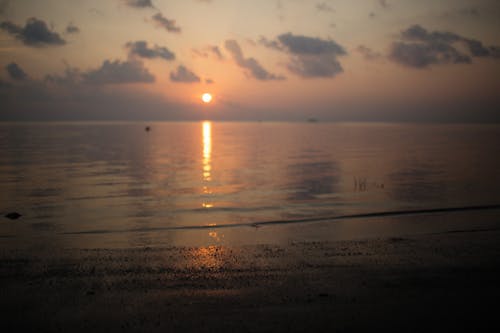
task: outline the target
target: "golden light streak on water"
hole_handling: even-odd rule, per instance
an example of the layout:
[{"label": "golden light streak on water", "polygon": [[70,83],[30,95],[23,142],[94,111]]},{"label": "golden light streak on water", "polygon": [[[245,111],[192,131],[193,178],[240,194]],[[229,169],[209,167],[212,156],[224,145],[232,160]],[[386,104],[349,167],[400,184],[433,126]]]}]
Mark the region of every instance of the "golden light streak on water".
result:
[{"label": "golden light streak on water", "polygon": [[[211,122],[205,120],[202,124],[202,139],[203,147],[202,170],[203,180],[206,184],[203,187],[203,194],[210,194],[211,192],[209,188],[208,184],[212,179],[211,173],[212,169],[211,162],[212,147]],[[207,202],[203,202],[201,207],[208,209],[214,207],[213,203]]]},{"label": "golden light streak on water", "polygon": [[212,145],[211,128],[211,124],[209,121],[205,121],[202,125],[203,150],[203,161],[202,159],[203,167],[203,181],[211,181],[211,159]]}]

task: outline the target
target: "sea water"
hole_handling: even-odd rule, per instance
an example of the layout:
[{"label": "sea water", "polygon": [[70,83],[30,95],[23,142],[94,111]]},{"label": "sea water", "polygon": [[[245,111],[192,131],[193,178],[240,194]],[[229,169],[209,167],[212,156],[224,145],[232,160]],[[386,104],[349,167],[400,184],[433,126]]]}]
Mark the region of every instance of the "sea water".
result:
[{"label": "sea water", "polygon": [[0,243],[13,248],[23,243],[41,246],[60,243],[64,246],[135,246],[183,244],[202,242],[230,242],[233,234],[250,243],[282,237],[280,231],[264,232],[267,222],[306,222],[321,218],[388,212],[398,212],[494,205],[500,204],[500,125],[348,123],[224,122],[202,122],[96,123],[83,122],[65,123],[0,123],[0,213],[19,212],[22,218],[12,220],[2,217],[0,224]]}]

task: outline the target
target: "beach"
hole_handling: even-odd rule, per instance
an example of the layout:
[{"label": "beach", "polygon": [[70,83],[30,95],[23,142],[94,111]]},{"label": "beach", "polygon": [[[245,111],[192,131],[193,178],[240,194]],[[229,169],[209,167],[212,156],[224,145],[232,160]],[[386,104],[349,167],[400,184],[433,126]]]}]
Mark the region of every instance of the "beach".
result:
[{"label": "beach", "polygon": [[72,333],[155,332],[206,333],[249,332],[500,332],[500,34],[500,0],[422,1],[284,1],[172,1],[150,0],[78,1],[0,0],[0,332]]},{"label": "beach", "polygon": [[[0,326],[3,332],[307,332],[323,331],[444,332],[494,330],[500,292],[500,200],[497,150],[500,127],[485,125],[434,125],[367,123],[208,122],[155,122],[146,124],[140,123],[67,123],[1,124],[0,189],[0,243]],[[18,219],[7,218],[16,211]]]},{"label": "beach", "polygon": [[415,235],[406,237],[372,238],[346,241],[292,242],[286,245],[196,246],[149,247],[114,249],[59,249],[32,251],[2,249],[0,254],[1,304],[1,322],[5,332],[21,331],[54,332],[58,331],[95,332],[218,332],[241,331],[245,332],[356,331],[476,331],[497,326],[496,312],[500,291],[500,229],[471,229]]}]

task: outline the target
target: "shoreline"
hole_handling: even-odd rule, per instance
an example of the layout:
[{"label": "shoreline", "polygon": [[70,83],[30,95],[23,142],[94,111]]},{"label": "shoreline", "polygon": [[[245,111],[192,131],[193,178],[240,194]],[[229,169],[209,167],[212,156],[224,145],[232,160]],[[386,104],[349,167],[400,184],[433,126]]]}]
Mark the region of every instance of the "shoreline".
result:
[{"label": "shoreline", "polygon": [[500,230],[462,230],[457,232],[347,241],[297,241],[284,245],[182,246],[117,249],[55,249],[38,252],[2,249],[0,253],[1,304],[2,322],[9,330],[48,331],[185,331],[189,332],[264,331],[298,331],[312,330],[353,331],[366,330],[405,331],[471,331],[488,326],[497,327],[495,305],[500,295]]}]

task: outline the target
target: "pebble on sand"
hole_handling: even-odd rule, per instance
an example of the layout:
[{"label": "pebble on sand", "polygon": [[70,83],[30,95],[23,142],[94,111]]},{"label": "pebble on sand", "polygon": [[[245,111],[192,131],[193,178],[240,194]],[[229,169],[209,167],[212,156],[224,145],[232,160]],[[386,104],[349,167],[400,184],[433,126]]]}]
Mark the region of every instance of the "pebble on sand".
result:
[{"label": "pebble on sand", "polygon": [[6,213],[5,217],[13,220],[20,218],[22,215],[16,212],[11,212],[7,214]]}]

